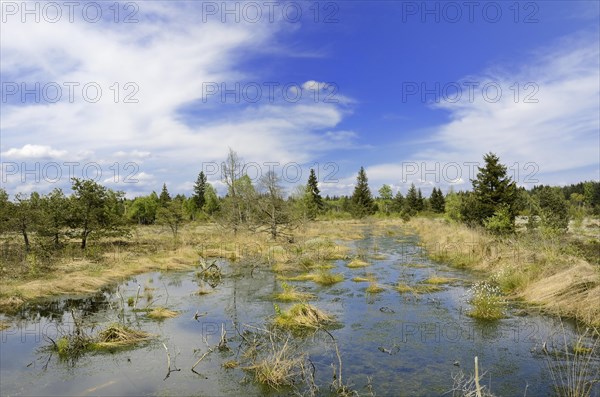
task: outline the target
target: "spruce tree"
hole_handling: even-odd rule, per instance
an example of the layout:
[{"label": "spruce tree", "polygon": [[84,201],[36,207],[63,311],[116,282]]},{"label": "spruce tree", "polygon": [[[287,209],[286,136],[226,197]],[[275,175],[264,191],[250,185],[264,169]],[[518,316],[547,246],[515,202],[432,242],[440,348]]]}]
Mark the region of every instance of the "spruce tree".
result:
[{"label": "spruce tree", "polygon": [[413,214],[417,212],[419,207],[419,201],[418,197],[417,190],[414,184],[411,184],[406,196],[405,205],[407,212]]},{"label": "spruce tree", "polygon": [[160,206],[162,207],[166,207],[167,205],[171,200],[170,194],[169,193],[167,189],[166,183],[164,183],[162,189],[161,193],[159,197]]},{"label": "spruce tree", "polygon": [[417,211],[423,211],[425,204],[421,189],[419,188],[417,191]]},{"label": "spruce tree", "polygon": [[405,203],[405,199],[401,192],[399,190],[394,197],[391,206],[392,211],[395,212],[399,213],[403,211]]},{"label": "spruce tree", "polygon": [[357,177],[357,181],[351,200],[351,208],[353,215],[360,218],[374,213],[375,209],[374,201],[370,190],[368,186],[368,179],[363,167],[361,167]]},{"label": "spruce tree", "polygon": [[438,213],[443,213],[445,209],[445,199],[441,191],[441,189],[438,189],[434,187],[430,199],[431,208],[433,212]]},{"label": "spruce tree", "polygon": [[502,207],[508,208],[508,215],[511,221],[514,221],[516,211],[514,206],[517,195],[517,188],[515,182],[506,174],[507,167],[500,163],[499,157],[491,152],[483,156],[485,163],[483,167],[479,167],[476,179],[472,180],[474,201],[477,207],[473,209],[476,215],[476,221],[482,226],[485,220],[494,215],[494,213]]},{"label": "spruce tree", "polygon": [[194,186],[194,195],[193,197],[197,207],[201,211],[206,201],[205,198],[206,187],[207,179],[203,171],[201,171],[198,176],[196,182]]},{"label": "spruce tree", "polygon": [[320,194],[320,191],[318,187],[318,181],[314,169],[311,168],[306,188],[309,195],[310,201],[312,205],[316,206],[317,210],[320,211],[324,208],[323,200]]}]

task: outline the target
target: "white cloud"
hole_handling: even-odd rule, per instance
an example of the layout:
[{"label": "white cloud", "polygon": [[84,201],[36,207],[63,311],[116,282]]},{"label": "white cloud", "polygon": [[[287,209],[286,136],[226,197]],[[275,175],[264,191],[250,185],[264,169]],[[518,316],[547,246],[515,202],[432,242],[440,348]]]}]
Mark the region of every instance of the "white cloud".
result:
[{"label": "white cloud", "polygon": [[40,145],[26,144],[20,148],[12,148],[4,152],[2,152],[2,156],[9,159],[27,160],[38,159],[55,159],[63,157],[67,155],[67,150],[62,150],[54,149],[50,146]]},{"label": "white cloud", "polygon": [[[178,3],[176,8],[165,2],[143,2],[138,15],[141,23],[129,24],[69,22],[65,18],[58,23],[21,23],[18,18],[11,18],[1,26],[2,71],[14,81],[56,82],[63,87],[63,100],[52,104],[7,104],[3,109],[1,130],[3,146],[16,148],[27,144],[42,147],[51,142],[68,161],[76,158],[108,165],[115,161],[130,158],[144,163],[140,170],[174,186],[188,187],[183,182],[196,177],[202,161],[224,160],[229,147],[234,148],[249,161],[306,161],[315,153],[332,147],[330,137],[323,136],[322,130],[332,131],[348,112],[340,103],[304,100],[294,104],[277,102],[235,107],[225,104],[219,108],[224,115],[213,115],[211,104],[199,105],[195,111],[208,119],[195,125],[180,114],[181,108],[201,102],[203,82],[243,81],[248,75],[238,65],[246,55],[275,45],[273,38],[282,28],[276,23],[221,23],[216,20],[201,24],[200,6],[190,3]],[[102,96],[97,103],[89,103],[83,98],[82,86],[92,81],[102,89]],[[74,102],[70,103],[64,82],[77,82],[74,92]],[[132,93],[138,103],[124,103],[125,97]],[[117,86],[119,95],[115,104]]]},{"label": "white cloud", "polygon": [[[442,101],[433,107],[449,112],[450,121],[433,128],[430,136],[409,156],[401,163],[378,164],[365,168],[372,186],[384,183],[397,183],[401,180],[420,182],[434,182],[443,186],[456,185],[461,188],[470,188],[470,180],[477,172],[475,167],[483,163],[483,154],[493,151],[508,168],[508,173],[522,186],[531,187],[535,184],[561,184],[600,178],[600,63],[600,47],[596,37],[588,41],[579,37],[566,39],[533,55],[528,62],[515,71],[508,71],[499,68],[485,72],[478,76],[470,76],[464,81],[477,81],[480,85],[471,101],[464,91],[460,101],[453,103]],[[502,88],[502,97],[494,104],[481,94],[481,87],[487,83],[494,83]],[[537,99],[538,103],[526,103],[525,96],[533,93],[536,86],[540,88],[531,99]],[[515,81],[521,88],[515,99]],[[523,90],[526,83],[533,83],[528,90]]]}]

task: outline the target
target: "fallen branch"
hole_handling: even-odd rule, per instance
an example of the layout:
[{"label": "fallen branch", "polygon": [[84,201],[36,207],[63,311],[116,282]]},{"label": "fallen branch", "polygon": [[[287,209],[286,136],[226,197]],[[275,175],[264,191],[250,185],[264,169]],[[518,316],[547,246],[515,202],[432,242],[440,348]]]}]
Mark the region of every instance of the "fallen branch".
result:
[{"label": "fallen branch", "polygon": [[180,371],[180,369],[174,368],[176,369],[171,369],[171,359],[170,354],[166,345],[164,344],[166,343],[162,343],[167,355],[167,363],[168,371],[163,381],[167,379],[170,375],[171,371],[172,372]]}]

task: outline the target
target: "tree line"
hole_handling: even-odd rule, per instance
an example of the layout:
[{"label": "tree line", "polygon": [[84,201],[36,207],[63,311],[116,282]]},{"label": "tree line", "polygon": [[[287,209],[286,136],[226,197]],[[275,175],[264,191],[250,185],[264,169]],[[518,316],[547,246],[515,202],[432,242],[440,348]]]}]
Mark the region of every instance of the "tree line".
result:
[{"label": "tree line", "polygon": [[70,196],[58,188],[43,196],[35,192],[28,195],[18,194],[11,200],[6,191],[0,189],[0,233],[19,234],[26,252],[35,246],[43,251],[59,250],[72,240],[76,240],[82,249],[86,248],[90,239],[127,236],[134,225],[160,224],[168,228],[176,239],[182,224],[186,222],[212,220],[235,233],[241,230],[267,233],[272,239],[293,238],[293,230],[302,224],[319,218],[362,218],[368,216],[397,216],[407,219],[420,213],[432,213],[475,227],[483,227],[493,233],[506,234],[514,232],[516,215],[528,215],[528,228],[543,228],[558,234],[567,231],[570,219],[581,219],[588,214],[600,215],[600,183],[592,181],[562,187],[536,186],[530,190],[519,188],[507,173],[507,168],[493,152],[486,154],[470,191],[450,191],[445,194],[435,186],[429,197],[424,197],[420,188],[412,184],[404,196],[399,190],[395,195],[390,185],[385,184],[378,189],[376,197],[372,194],[364,168],[360,167],[352,196],[322,197],[315,172],[311,169],[306,185],[296,186],[291,192],[287,192],[278,176],[270,170],[255,183],[246,175],[242,175],[243,163],[235,151],[230,150],[223,167],[223,182],[227,187],[226,195],[220,197],[203,172],[199,173],[190,196],[179,194],[172,197],[165,183],[159,192],[126,200],[124,192],[112,190],[90,180],[73,179]]}]

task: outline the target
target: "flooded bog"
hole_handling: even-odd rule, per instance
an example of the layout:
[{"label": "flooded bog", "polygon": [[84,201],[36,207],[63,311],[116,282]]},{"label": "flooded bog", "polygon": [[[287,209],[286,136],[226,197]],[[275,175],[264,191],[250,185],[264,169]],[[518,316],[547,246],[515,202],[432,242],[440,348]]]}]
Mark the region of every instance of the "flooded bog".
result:
[{"label": "flooded bog", "polygon": [[[333,261],[330,273],[343,275],[343,281],[324,286],[309,280],[280,280],[268,265],[252,268],[222,260],[215,263],[222,271],[221,277],[205,277],[201,270],[143,274],[91,296],[66,298],[29,305],[13,316],[4,316],[11,326],[1,332],[1,395],[112,395],[116,396],[165,395],[228,396],[250,395],[335,394],[332,385],[339,381],[339,362],[336,345],[342,362],[342,383],[360,395],[399,396],[451,394],[462,373],[467,380],[474,373],[474,358],[478,356],[480,384],[498,396],[551,395],[555,392],[550,368],[566,364],[571,354],[564,351],[563,337],[572,348],[584,331],[574,324],[509,306],[505,319],[482,321],[469,317],[468,289],[476,281],[473,275],[427,259],[415,236],[404,234],[399,228],[385,235],[373,234],[366,228],[364,238],[350,244],[352,255],[359,254],[368,266],[347,267],[350,259]],[[283,285],[313,296],[309,303],[336,320],[326,330],[270,334],[272,319],[295,303],[275,300],[274,295],[282,291]],[[120,324],[130,329],[151,334],[148,339],[135,344],[102,348],[92,344],[79,352],[58,353],[61,337],[83,335],[96,338],[111,324]],[[290,351],[281,358],[293,359],[292,352],[305,354],[304,367],[292,369],[291,385],[274,388],[257,382],[256,356],[268,357],[276,345]],[[598,379],[599,358],[592,357],[585,373],[587,379]],[[588,346],[594,343],[585,335],[577,346]],[[600,385],[596,384],[591,395],[598,395]]]}]

